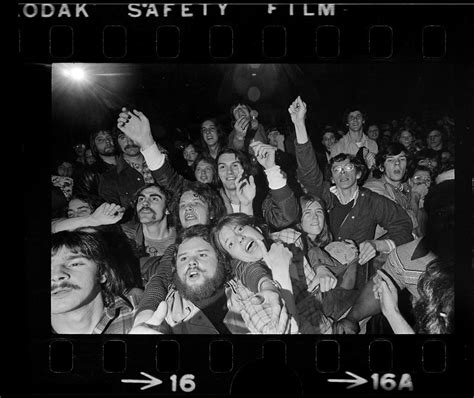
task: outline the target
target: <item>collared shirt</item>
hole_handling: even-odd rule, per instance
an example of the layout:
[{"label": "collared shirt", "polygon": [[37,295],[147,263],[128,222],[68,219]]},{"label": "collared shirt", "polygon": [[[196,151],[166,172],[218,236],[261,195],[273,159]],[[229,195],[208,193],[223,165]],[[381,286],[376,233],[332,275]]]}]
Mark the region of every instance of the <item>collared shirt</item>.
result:
[{"label": "collared shirt", "polygon": [[137,307],[143,293],[142,289],[134,288],[125,295],[116,297],[113,304],[104,309],[104,312],[100,320],[91,334],[128,334],[132,327]]},{"label": "collared shirt", "polygon": [[331,186],[329,189],[329,191],[335,195],[338,199],[341,204],[345,205],[354,200],[354,205],[359,193],[359,189],[357,185],[355,192],[348,200],[344,200],[340,191],[340,189],[335,186]]},{"label": "collared shirt", "polygon": [[[104,308],[101,318],[93,330],[91,334],[128,334],[132,327],[138,304],[143,294],[143,290],[138,288],[132,288],[123,295],[115,297],[114,303]],[[57,333],[53,328],[51,333]]]},{"label": "collared shirt", "polygon": [[348,133],[343,137],[331,147],[331,158],[341,153],[345,153],[350,154],[355,156],[361,147],[367,147],[368,151],[374,154],[378,154],[378,147],[376,142],[368,137],[367,135],[363,134],[361,142],[356,142],[351,139],[350,133]]}]

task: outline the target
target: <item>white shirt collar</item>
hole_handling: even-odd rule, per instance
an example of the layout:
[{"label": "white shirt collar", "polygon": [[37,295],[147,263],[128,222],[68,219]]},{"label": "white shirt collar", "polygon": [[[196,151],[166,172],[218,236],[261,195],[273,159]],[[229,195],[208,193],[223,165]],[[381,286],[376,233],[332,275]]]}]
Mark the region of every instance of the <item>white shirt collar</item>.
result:
[{"label": "white shirt collar", "polygon": [[344,200],[339,188],[336,187],[338,186],[333,186],[329,189],[331,193],[332,193],[337,197],[340,203],[344,205],[356,199],[359,193],[359,188],[357,185],[357,188],[353,195],[349,200],[345,201]]}]

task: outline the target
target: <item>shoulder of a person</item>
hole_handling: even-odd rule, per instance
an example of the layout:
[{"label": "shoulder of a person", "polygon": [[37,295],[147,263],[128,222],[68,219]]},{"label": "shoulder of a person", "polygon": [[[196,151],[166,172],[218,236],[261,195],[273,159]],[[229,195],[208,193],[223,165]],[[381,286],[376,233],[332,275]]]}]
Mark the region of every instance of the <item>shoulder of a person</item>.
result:
[{"label": "shoulder of a person", "polygon": [[128,298],[132,305],[137,306],[144,294],[144,290],[140,288],[135,287],[128,290],[125,295]]}]

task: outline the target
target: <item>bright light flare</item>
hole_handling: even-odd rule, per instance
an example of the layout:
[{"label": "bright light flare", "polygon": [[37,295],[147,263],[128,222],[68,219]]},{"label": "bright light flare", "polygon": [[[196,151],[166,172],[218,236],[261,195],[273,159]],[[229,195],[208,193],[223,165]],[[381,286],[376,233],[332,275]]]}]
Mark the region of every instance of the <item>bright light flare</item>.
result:
[{"label": "bright light flare", "polygon": [[63,75],[77,82],[82,82],[86,80],[86,74],[84,69],[80,67],[75,66],[73,67],[67,68],[63,70]]}]

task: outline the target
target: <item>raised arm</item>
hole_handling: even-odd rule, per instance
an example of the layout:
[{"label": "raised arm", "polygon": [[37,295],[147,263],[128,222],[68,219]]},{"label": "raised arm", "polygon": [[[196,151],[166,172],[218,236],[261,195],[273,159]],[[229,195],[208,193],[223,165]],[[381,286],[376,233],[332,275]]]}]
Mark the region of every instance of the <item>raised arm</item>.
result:
[{"label": "raised arm", "polygon": [[279,229],[285,228],[292,224],[298,219],[299,213],[299,206],[296,198],[293,192],[287,183],[287,179],[282,173],[279,166],[275,162],[276,147],[256,141],[250,145],[252,148],[258,161],[264,169],[270,190],[262,205],[263,215],[266,221],[272,228]]},{"label": "raised arm", "polygon": [[306,105],[299,96],[290,106],[288,110],[295,128],[296,138],[296,144],[295,149],[298,166],[297,172],[298,178],[308,193],[319,197],[323,196],[325,188],[323,174],[318,164],[312,144],[309,140],[305,124],[305,120],[307,109]]},{"label": "raised arm", "polygon": [[148,167],[153,175],[155,182],[172,192],[179,192],[185,180],[184,177],[178,174],[166,158],[165,154],[159,148],[152,135],[150,124],[148,119],[143,113],[136,110],[132,112],[127,110],[126,108],[122,108],[122,111],[119,116],[117,122],[118,128],[139,145]]}]

